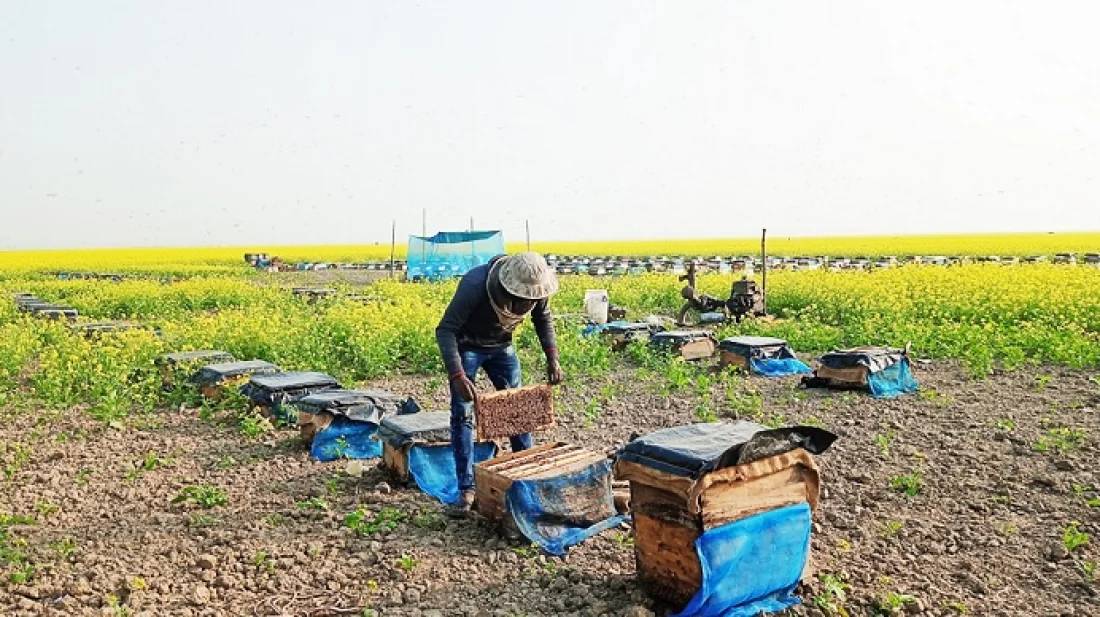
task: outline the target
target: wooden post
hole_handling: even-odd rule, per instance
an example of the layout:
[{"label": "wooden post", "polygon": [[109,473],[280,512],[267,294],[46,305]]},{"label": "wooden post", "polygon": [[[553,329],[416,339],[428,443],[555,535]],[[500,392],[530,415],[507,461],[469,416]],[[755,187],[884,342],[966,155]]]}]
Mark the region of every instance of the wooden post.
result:
[{"label": "wooden post", "polygon": [[396,221],[395,218],[392,222],[391,233],[391,243],[390,266],[390,277],[391,279],[395,277],[395,252],[396,230]]},{"label": "wooden post", "polygon": [[763,311],[766,316],[767,312],[767,262],[766,239],[766,228],[762,230],[761,244],[762,264],[762,295]]}]

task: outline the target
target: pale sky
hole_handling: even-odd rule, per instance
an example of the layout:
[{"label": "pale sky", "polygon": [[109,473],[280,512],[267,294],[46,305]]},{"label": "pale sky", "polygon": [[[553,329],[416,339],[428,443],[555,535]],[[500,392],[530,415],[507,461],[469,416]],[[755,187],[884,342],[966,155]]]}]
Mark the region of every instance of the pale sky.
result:
[{"label": "pale sky", "polygon": [[528,218],[534,240],[753,236],[764,226],[775,236],[992,231],[1100,230],[1100,3],[966,0],[941,2],[735,0],[676,2],[484,2],[93,1],[0,0],[0,249],[111,246],[387,243],[395,217],[400,238],[420,231],[422,208],[428,210],[428,230],[478,228],[503,228],[507,240],[520,241]]}]

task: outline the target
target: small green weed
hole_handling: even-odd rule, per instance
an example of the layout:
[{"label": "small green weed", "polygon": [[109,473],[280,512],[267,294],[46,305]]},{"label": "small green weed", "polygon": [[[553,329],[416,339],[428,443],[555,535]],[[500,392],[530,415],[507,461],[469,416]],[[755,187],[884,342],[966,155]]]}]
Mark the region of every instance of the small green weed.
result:
[{"label": "small green weed", "polygon": [[1003,432],[1009,432],[1013,431],[1018,427],[1014,421],[1007,419],[997,420],[995,427],[996,429]]},{"label": "small green weed", "polygon": [[1034,391],[1040,392],[1046,389],[1053,380],[1053,375],[1047,374],[1040,374],[1035,377],[1033,387]]},{"label": "small green weed", "polygon": [[264,571],[270,573],[274,572],[275,568],[275,562],[267,552],[263,550],[259,550],[253,557],[251,561],[252,564],[256,570]]},{"label": "small green weed", "polygon": [[75,553],[76,549],[76,542],[70,537],[66,537],[50,544],[49,548],[64,559],[67,559]]},{"label": "small green weed", "polygon": [[226,491],[219,487],[207,485],[192,485],[185,488],[170,502],[174,504],[185,503],[190,503],[206,509],[228,504],[228,495]]},{"label": "small green weed", "polygon": [[967,613],[969,609],[964,603],[955,601],[956,602],[948,602],[944,603],[944,608],[955,611],[956,613],[963,614]]},{"label": "small green weed", "polygon": [[219,523],[219,519],[209,514],[194,514],[189,517],[188,523],[191,527],[200,528],[213,527]]},{"label": "small green weed", "polygon": [[402,554],[396,565],[402,570],[407,573],[412,571],[418,565],[418,561],[408,554]]},{"label": "small green weed", "polygon": [[35,510],[41,518],[46,518],[60,512],[61,508],[55,504],[44,500],[40,500],[35,503]]},{"label": "small green weed", "polygon": [[902,594],[895,592],[889,592],[876,598],[872,603],[877,615],[883,615],[887,616],[900,614],[908,604],[915,602],[916,598],[907,594]]},{"label": "small green weed", "polygon": [[1062,454],[1073,450],[1083,444],[1087,434],[1084,428],[1052,428],[1047,430],[1047,434],[1041,437],[1034,446],[1035,451],[1044,453],[1052,451]]},{"label": "small green weed", "polygon": [[75,476],[74,483],[78,486],[82,486],[87,483],[88,479],[94,472],[94,470],[89,468],[84,468],[79,471]]},{"label": "small green weed", "polygon": [[311,497],[310,498],[296,503],[297,508],[301,509],[321,511],[325,512],[329,510],[329,505],[322,497]]},{"label": "small green weed", "polygon": [[872,443],[879,448],[880,454],[884,457],[888,456],[890,443],[896,436],[896,432],[891,430],[875,436]]},{"label": "small green weed", "polygon": [[175,459],[170,457],[166,458],[162,458],[150,451],[142,460],[134,463],[132,469],[127,473],[126,478],[129,481],[135,480],[141,474],[165,467],[172,467],[175,463]]},{"label": "small green weed", "polygon": [[904,523],[897,521],[878,522],[879,534],[881,538],[889,538],[894,536],[904,527]]},{"label": "small green weed", "polygon": [[1012,536],[1018,534],[1018,527],[1014,522],[1010,521],[996,523],[996,529],[1001,535],[1008,536]]},{"label": "small green weed", "polygon": [[446,529],[447,525],[447,521],[440,514],[432,512],[424,512],[416,515],[413,519],[413,523],[416,527],[432,531],[442,531]]},{"label": "small green weed", "polygon": [[286,524],[288,520],[285,516],[280,513],[272,513],[264,517],[264,521],[270,528],[277,528]]},{"label": "small green weed", "polygon": [[392,531],[397,528],[399,524],[406,520],[406,516],[402,511],[392,508],[384,508],[378,514],[373,516],[365,507],[361,506],[356,510],[345,516],[344,522],[347,527],[360,536],[372,535],[382,532]]},{"label": "small green weed", "polygon": [[920,470],[914,470],[911,474],[895,477],[890,479],[889,484],[890,489],[904,494],[910,497],[914,497],[920,493],[922,489],[922,474]]},{"label": "small green weed", "polygon": [[842,574],[823,573],[819,575],[820,591],[813,598],[813,605],[830,616],[847,617],[848,612],[845,606],[847,598],[847,591],[852,588],[844,581]]},{"label": "small green weed", "polygon": [[1097,581],[1098,571],[1098,566],[1097,562],[1091,561],[1085,561],[1080,564],[1081,572],[1086,582],[1091,583]]},{"label": "small green weed", "polygon": [[268,419],[264,418],[253,412],[243,413],[238,417],[238,433],[248,439],[255,439],[274,430],[274,427]]},{"label": "small green weed", "polygon": [[1089,534],[1079,531],[1079,522],[1071,522],[1063,532],[1062,537],[1064,547],[1067,554],[1071,553],[1077,549],[1089,543]]},{"label": "small green weed", "polygon": [[619,532],[615,534],[614,538],[619,547],[624,548],[633,548],[635,545],[635,539],[633,535]]}]

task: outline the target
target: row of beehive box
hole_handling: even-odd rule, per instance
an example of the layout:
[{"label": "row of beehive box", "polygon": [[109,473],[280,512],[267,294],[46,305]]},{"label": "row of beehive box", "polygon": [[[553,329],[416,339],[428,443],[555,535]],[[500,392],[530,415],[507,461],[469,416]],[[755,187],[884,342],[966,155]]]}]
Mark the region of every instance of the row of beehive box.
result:
[{"label": "row of beehive box", "polygon": [[71,322],[70,327],[73,331],[90,337],[98,335],[134,330],[148,330],[160,337],[161,331],[156,327],[136,322],[116,320],[104,321],[79,321],[79,312],[74,308],[45,301],[29,293],[20,293],[15,295],[14,300],[20,311],[40,318],[66,321]]},{"label": "row of beehive box", "polygon": [[[816,506],[819,482],[817,468],[812,456],[802,448],[742,464],[721,466],[719,455],[727,450],[728,441],[718,450],[710,449],[700,467],[708,471],[691,476],[678,475],[644,457],[618,457],[615,466],[616,483],[610,472],[596,484],[592,492],[574,497],[570,507],[576,510],[578,518],[590,518],[609,503],[632,511],[635,529],[635,553],[639,576],[655,596],[682,607],[703,589],[703,564],[695,544],[707,531],[760,513],[799,503]],[[507,524],[509,518],[504,498],[513,482],[559,478],[608,459],[608,455],[561,442],[496,457],[475,465],[476,509],[489,519]],[[308,390],[339,388],[339,384],[316,378],[317,373],[280,373],[277,366],[260,361],[217,363],[203,367],[197,375],[206,396],[218,396],[220,389],[247,379],[253,384],[272,386],[267,406],[253,395],[253,403],[270,416],[281,417],[281,412],[271,406],[290,404],[306,395]],[[383,439],[383,465],[403,484],[410,481],[409,456],[412,448],[450,448],[448,412],[430,412],[372,420],[404,433],[409,439],[399,446]],[[215,352],[188,352],[185,359],[211,358]],[[313,426],[312,415],[304,414],[302,427]],[[179,356],[161,363],[162,368],[178,364]],[[629,500],[621,489],[622,481],[629,481]],[[281,375],[282,391],[277,382],[266,378]],[[713,445],[715,439],[704,436],[700,440]],[[795,556],[804,562],[809,555]]]}]

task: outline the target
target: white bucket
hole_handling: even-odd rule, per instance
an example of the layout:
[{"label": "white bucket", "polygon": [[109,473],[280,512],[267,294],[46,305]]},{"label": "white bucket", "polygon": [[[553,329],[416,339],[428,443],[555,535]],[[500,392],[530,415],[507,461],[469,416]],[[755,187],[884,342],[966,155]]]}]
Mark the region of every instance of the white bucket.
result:
[{"label": "white bucket", "polygon": [[609,297],[606,290],[588,290],[585,292],[584,303],[586,316],[592,323],[599,324],[607,324],[609,307]]}]

